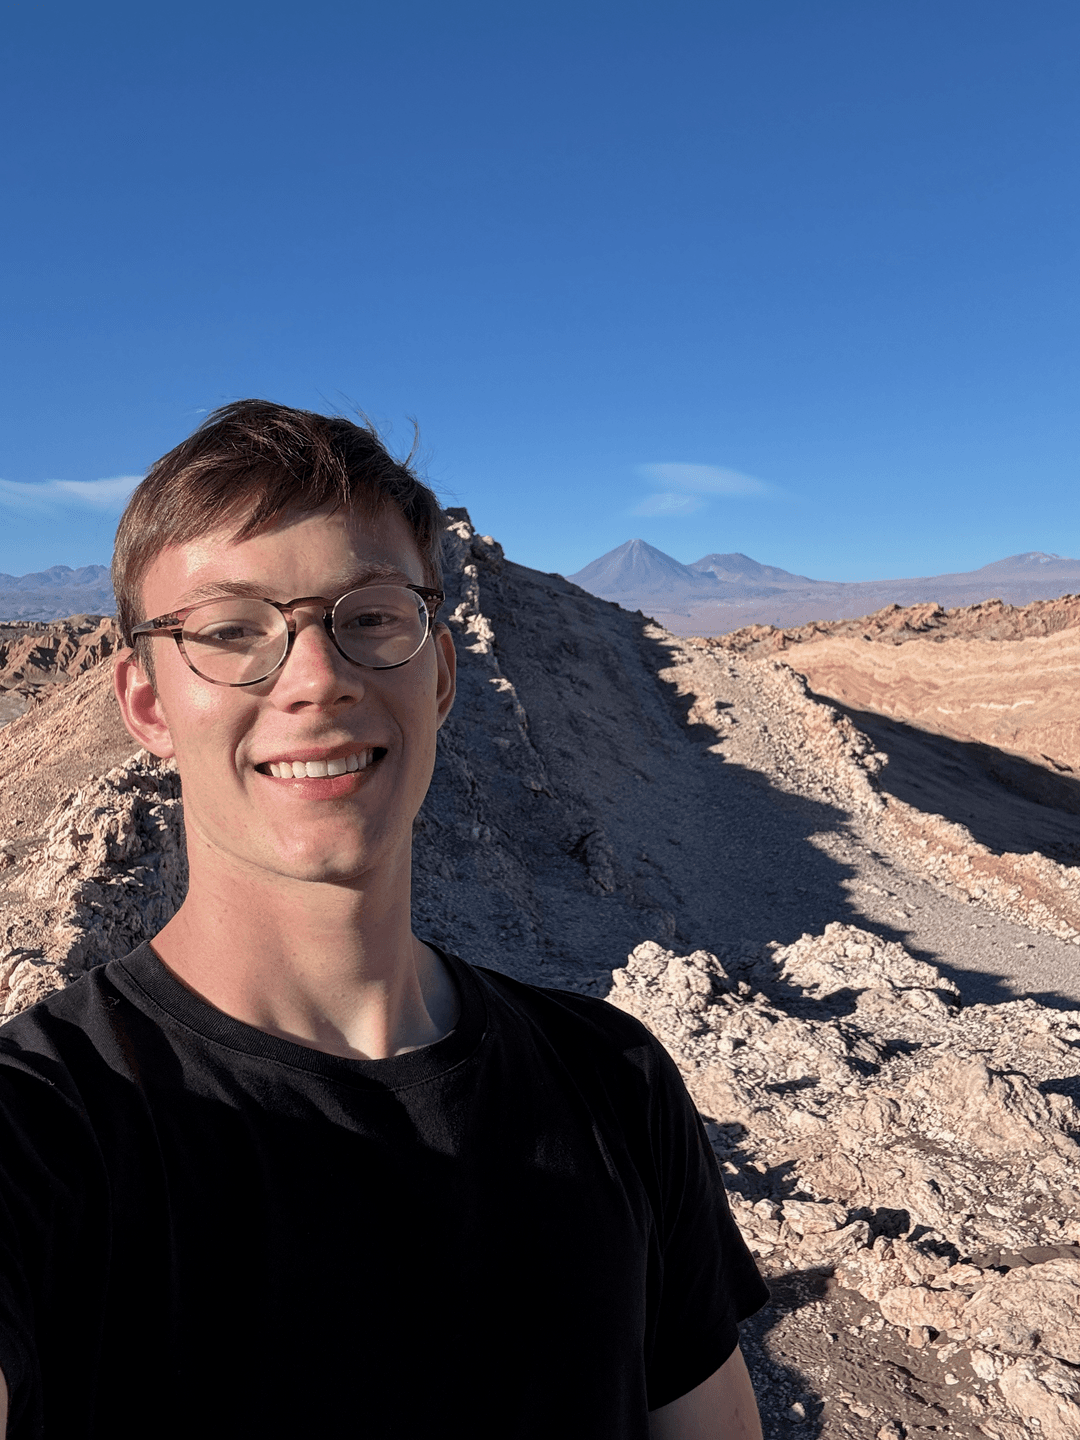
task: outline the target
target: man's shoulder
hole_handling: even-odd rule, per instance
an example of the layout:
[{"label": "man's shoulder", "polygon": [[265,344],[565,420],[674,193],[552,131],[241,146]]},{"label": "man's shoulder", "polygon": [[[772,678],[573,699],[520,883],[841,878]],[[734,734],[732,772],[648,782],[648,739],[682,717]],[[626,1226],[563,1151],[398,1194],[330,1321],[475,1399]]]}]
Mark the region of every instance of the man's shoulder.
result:
[{"label": "man's shoulder", "polygon": [[59,1068],[98,1051],[103,1034],[111,1028],[111,1016],[125,1001],[114,984],[112,973],[117,961],[95,968],[64,987],[53,991],[37,1002],[0,1025],[0,1067],[7,1072],[34,1072],[54,1081]]},{"label": "man's shoulder", "polygon": [[525,980],[485,966],[471,964],[470,969],[479,977],[487,989],[495,991],[505,1003],[542,1022],[579,1026],[596,1031],[616,1043],[654,1043],[650,1032],[633,1017],[615,1008],[605,1000],[573,990]]},{"label": "man's shoulder", "polygon": [[523,980],[486,967],[472,965],[472,970],[498,1009],[502,1009],[541,1033],[565,1058],[572,1053],[590,1057],[594,1062],[630,1065],[649,1076],[660,1066],[670,1063],[661,1044],[640,1021],[602,999],[578,992]]}]

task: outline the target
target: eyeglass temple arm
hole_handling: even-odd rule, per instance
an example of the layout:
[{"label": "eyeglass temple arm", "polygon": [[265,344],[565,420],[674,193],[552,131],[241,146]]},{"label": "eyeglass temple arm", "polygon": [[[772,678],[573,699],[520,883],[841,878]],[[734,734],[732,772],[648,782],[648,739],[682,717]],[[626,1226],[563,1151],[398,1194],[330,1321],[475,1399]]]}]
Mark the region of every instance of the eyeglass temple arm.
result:
[{"label": "eyeglass temple arm", "polygon": [[141,622],[133,627],[130,633],[133,638],[146,634],[172,631],[183,627],[178,615],[174,613],[157,617]]},{"label": "eyeglass temple arm", "polygon": [[413,585],[406,586],[422,598],[429,615],[430,622],[434,622],[437,611],[445,599],[444,591]]}]

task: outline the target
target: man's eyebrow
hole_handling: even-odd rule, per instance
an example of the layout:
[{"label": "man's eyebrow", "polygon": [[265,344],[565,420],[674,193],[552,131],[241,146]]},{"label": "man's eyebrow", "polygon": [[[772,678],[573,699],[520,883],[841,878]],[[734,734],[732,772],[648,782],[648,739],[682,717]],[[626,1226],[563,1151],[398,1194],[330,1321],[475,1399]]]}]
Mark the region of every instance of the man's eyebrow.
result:
[{"label": "man's eyebrow", "polygon": [[[175,608],[179,610],[205,599],[233,596],[244,598],[271,599],[274,587],[252,581],[215,580],[195,587],[184,594]],[[334,598],[371,583],[411,584],[411,577],[393,564],[373,562],[343,576],[332,584],[327,598]],[[297,598],[290,596],[283,599]]]}]

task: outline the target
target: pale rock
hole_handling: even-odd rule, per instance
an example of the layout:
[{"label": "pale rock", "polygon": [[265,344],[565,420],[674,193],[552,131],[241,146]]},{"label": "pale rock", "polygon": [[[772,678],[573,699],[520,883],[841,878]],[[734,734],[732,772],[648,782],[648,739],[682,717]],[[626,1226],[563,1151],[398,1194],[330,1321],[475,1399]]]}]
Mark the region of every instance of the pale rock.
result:
[{"label": "pale rock", "polygon": [[1060,1365],[1038,1368],[1029,1360],[1018,1360],[1003,1371],[998,1382],[1001,1393],[1012,1410],[1028,1425],[1037,1424],[1039,1433],[1043,1440],[1077,1440],[1080,1435],[1080,1378]]},{"label": "pale rock", "polygon": [[819,1234],[837,1230],[847,1221],[847,1208],[837,1203],[825,1203],[788,1200],[783,1203],[782,1211],[784,1220],[801,1237],[811,1234]]},{"label": "pale rock", "polygon": [[[718,1064],[688,1076],[688,1086],[699,1110],[721,1124],[736,1124],[748,1130],[754,1129],[755,1100],[748,1088],[740,1083],[726,1066]],[[619,1003],[615,997],[610,1003]]]},{"label": "pale rock", "polygon": [[1037,1354],[1080,1366],[1080,1256],[1076,1259],[1052,1259],[1036,1265],[1018,1268],[982,1283],[966,1306],[960,1323],[967,1338],[981,1348],[1019,1357]]},{"label": "pale rock", "polygon": [[813,1193],[824,1198],[834,1198],[838,1200],[849,1200],[866,1188],[860,1167],[846,1155],[835,1150],[820,1159],[806,1164],[801,1171],[803,1180]]},{"label": "pale rock", "polygon": [[1071,1102],[1053,1107],[1023,1074],[993,1074],[982,1059],[954,1054],[947,1050],[939,1054],[913,1077],[904,1090],[900,1123],[914,1125],[931,1138],[951,1143],[957,1139],[983,1155],[1007,1155],[1045,1152],[1048,1142],[1070,1144],[1062,1133],[1065,1124],[1080,1123]]},{"label": "pale rock", "polygon": [[885,1321],[908,1330],[923,1327],[939,1331],[953,1331],[959,1323],[968,1298],[962,1292],[931,1289],[918,1286],[907,1285],[884,1292],[878,1302]]},{"label": "pale rock", "polygon": [[[909,1286],[919,1287],[948,1288],[949,1263],[939,1256],[925,1252],[902,1238],[890,1239],[879,1235],[871,1248],[861,1249],[845,1259],[837,1272],[837,1281],[868,1299],[879,1302],[885,1294],[900,1291]],[[908,1327],[933,1322],[912,1320]]]},{"label": "pale rock", "polygon": [[9,988],[3,1004],[3,1014],[6,1018],[36,1003],[64,986],[66,982],[64,975],[53,965],[26,960],[14,968],[10,977]]},{"label": "pale rock", "polygon": [[818,1268],[825,1266],[832,1268],[847,1255],[865,1247],[870,1237],[870,1228],[867,1221],[857,1220],[837,1230],[825,1233],[817,1232],[808,1233],[793,1252],[796,1261],[803,1268]]},{"label": "pale rock", "polygon": [[993,1381],[1002,1371],[1002,1361],[1000,1356],[995,1357],[992,1353],[974,1347],[969,1350],[969,1362],[972,1370],[979,1379],[988,1382]]},{"label": "pale rock", "polygon": [[959,992],[955,984],[944,977],[935,967],[915,959],[899,943],[886,941],[865,931],[850,933],[855,929],[838,922],[828,924],[821,937],[806,937],[776,953],[781,977],[818,999],[846,991],[877,993],[915,990],[946,993],[958,1002]]}]

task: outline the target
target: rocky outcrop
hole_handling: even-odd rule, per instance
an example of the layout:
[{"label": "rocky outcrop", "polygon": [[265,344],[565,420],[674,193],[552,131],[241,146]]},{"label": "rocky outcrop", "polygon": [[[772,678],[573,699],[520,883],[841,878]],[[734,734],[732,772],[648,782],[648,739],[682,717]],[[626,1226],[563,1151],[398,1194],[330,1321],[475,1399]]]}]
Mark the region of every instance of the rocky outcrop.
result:
[{"label": "rocky outcrop", "polygon": [[114,618],[97,615],[77,615],[50,623],[18,622],[0,625],[0,726],[5,725],[27,711],[35,701],[44,698],[55,686],[64,684],[118,652],[122,642]]},{"label": "rocky outcrop", "polygon": [[87,968],[130,951],[168,922],[182,901],[187,884],[179,779],[172,764],[164,764],[141,752],[62,799],[47,820],[43,842],[26,855],[17,881],[9,881],[5,912],[7,944],[0,947],[0,998],[4,1015],[12,1015]]},{"label": "rocky outcrop", "polygon": [[952,1367],[956,1413],[977,1417],[985,1434],[1011,1437],[1039,1417],[1044,1436],[1076,1437],[1080,1426],[1080,1113],[1067,1089],[1080,1094],[1080,1032],[1076,1014],[1021,1001],[1007,1005],[959,1007],[957,990],[933,967],[855,927],[834,923],[822,934],[761,952],[678,955],[654,943],[642,944],[615,973],[609,1001],[645,1022],[678,1060],[703,1116],[732,1193],[734,1214],[767,1272],[820,1271],[864,1299],[913,1351],[929,1346]]},{"label": "rocky outcrop", "polygon": [[893,604],[859,618],[831,621],[817,620],[805,625],[781,628],[768,625],[753,625],[716,637],[698,640],[694,643],[753,658],[768,658],[794,647],[827,639],[848,638],[896,646],[914,640],[978,639],[989,641],[1012,641],[1043,637],[1080,626],[1080,595],[1068,594],[1055,599],[1037,600],[1023,606],[1009,605],[997,598],[950,610],[933,603],[904,606]]}]

